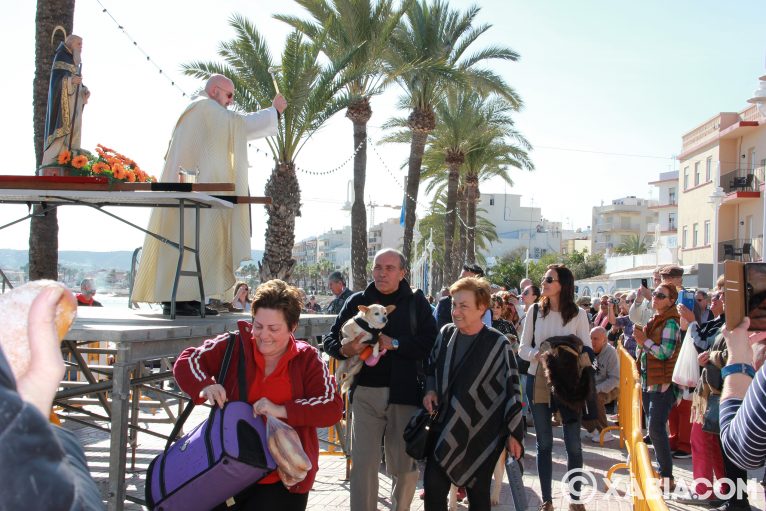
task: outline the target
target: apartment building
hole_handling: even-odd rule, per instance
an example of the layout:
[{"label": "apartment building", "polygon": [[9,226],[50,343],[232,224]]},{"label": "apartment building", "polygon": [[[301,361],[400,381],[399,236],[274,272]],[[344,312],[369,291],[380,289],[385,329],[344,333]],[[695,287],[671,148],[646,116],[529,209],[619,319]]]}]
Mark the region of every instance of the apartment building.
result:
[{"label": "apartment building", "polygon": [[611,204],[593,207],[592,214],[593,253],[610,253],[634,236],[644,241],[648,248],[654,242],[655,230],[654,228],[658,218],[658,212],[654,208],[658,202],[632,196],[612,200]]},{"label": "apartment building", "polygon": [[477,213],[485,217],[494,224],[499,239],[490,246],[485,256],[499,258],[519,249],[529,250],[529,258],[538,259],[547,253],[559,253],[561,249],[562,231],[561,222],[553,222],[543,218],[540,207],[521,207],[521,195],[509,194],[481,193]]},{"label": "apartment building", "polygon": [[[713,264],[714,246],[717,240],[718,264],[727,259],[760,260],[763,253],[763,200],[764,168],[766,164],[766,128],[762,125],[766,120],[754,105],[739,112],[721,112],[683,135],[679,169],[678,220],[680,253],[679,260],[684,265]],[[722,198],[718,214],[717,230],[715,224],[715,207],[711,197],[718,186],[721,190]]]},{"label": "apartment building", "polygon": [[317,237],[311,237],[294,243],[292,250],[292,257],[296,260],[296,264],[307,266],[315,264],[317,261]]},{"label": "apartment building", "polygon": [[402,249],[403,241],[404,227],[401,225],[399,217],[391,218],[381,223],[374,225],[368,229],[368,260],[372,261],[375,254],[383,248],[394,248],[400,250]]},{"label": "apartment building", "polygon": [[678,171],[668,171],[660,174],[657,180],[648,183],[658,188],[658,199],[657,204],[650,206],[650,208],[658,213],[657,223],[654,228],[655,238],[655,248],[677,249],[678,245],[678,186],[679,175]]}]

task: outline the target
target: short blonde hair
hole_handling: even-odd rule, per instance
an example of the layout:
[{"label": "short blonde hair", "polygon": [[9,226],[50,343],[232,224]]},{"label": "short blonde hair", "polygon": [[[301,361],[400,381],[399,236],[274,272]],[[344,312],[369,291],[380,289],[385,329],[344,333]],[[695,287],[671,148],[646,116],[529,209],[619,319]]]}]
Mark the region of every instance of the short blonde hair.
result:
[{"label": "short blonde hair", "polygon": [[474,293],[477,306],[486,308],[490,307],[491,290],[489,282],[484,277],[465,277],[460,279],[449,288],[451,296],[460,291],[470,291]]}]

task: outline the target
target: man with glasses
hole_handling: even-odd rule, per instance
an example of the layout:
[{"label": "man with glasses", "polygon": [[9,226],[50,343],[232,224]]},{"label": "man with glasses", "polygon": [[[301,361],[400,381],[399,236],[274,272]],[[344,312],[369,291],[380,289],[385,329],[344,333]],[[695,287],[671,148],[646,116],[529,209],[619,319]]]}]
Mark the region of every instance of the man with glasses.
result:
[{"label": "man with glasses", "polygon": [[[189,104],[177,122],[169,145],[161,182],[177,182],[181,170],[198,172],[197,182],[235,183],[234,195],[243,196],[248,195],[247,140],[277,135],[278,117],[288,104],[282,95],[275,96],[271,107],[252,113],[241,113],[227,109],[234,101],[234,83],[224,75],[213,75],[208,79],[204,91]],[[234,205],[233,208],[204,210],[200,213],[199,230],[201,236],[199,257],[205,292],[209,295],[222,295],[235,285],[234,271],[241,261],[251,259],[250,240],[250,211],[248,205]],[[170,313],[170,302],[177,262],[177,250],[147,234],[144,244],[133,292],[133,300],[141,302],[162,302],[165,315]],[[200,315],[199,290],[196,278],[181,278],[178,283],[176,315]],[[148,230],[173,241],[178,241],[178,211],[168,208],[154,208],[149,223]],[[184,245],[193,246],[195,238],[194,211],[187,211],[185,219]],[[194,271],[193,257],[185,257],[183,271]],[[206,308],[206,314],[218,314],[215,310]]]}]

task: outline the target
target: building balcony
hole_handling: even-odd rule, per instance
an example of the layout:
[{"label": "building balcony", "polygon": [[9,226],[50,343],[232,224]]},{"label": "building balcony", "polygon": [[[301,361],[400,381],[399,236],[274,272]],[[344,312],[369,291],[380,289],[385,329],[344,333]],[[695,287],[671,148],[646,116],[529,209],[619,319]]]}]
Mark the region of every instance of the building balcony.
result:
[{"label": "building balcony", "polygon": [[722,175],[720,179],[720,185],[726,194],[730,195],[734,198],[760,198],[760,189],[764,182],[764,166],[752,168],[740,168]]},{"label": "building balcony", "polygon": [[744,239],[732,239],[719,242],[718,251],[718,262],[722,262],[726,260],[734,260],[748,262],[762,260],[763,242],[763,236],[758,236],[754,238]]}]

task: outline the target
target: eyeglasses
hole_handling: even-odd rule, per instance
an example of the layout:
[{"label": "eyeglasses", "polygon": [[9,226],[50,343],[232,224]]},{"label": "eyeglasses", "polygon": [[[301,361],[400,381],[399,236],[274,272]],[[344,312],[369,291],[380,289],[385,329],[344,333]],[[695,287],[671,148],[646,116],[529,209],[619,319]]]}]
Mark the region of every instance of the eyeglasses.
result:
[{"label": "eyeglasses", "polygon": [[653,291],[652,294],[652,296],[658,299],[665,299],[669,297],[665,294],[661,292]]},{"label": "eyeglasses", "polygon": [[557,282],[560,280],[558,279],[554,279],[554,278],[550,276],[547,276],[542,279],[542,283],[546,283],[550,284],[553,282]]},{"label": "eyeglasses", "polygon": [[225,95],[228,99],[232,99],[233,95],[233,92],[229,92],[220,87],[218,88],[225,93]]}]

